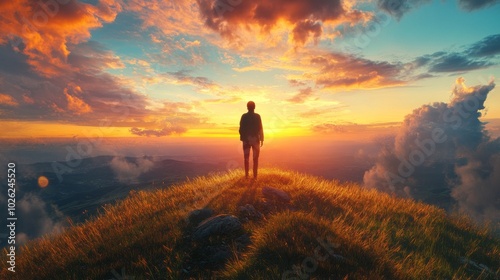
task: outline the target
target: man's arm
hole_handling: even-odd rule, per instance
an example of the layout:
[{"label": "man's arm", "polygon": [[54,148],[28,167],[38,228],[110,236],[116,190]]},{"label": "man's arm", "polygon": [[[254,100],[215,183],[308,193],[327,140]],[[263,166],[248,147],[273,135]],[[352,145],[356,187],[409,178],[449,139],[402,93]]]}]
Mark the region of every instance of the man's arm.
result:
[{"label": "man's arm", "polygon": [[239,131],[240,137],[240,141],[243,141],[243,123],[244,115],[242,115],[240,120]]},{"label": "man's arm", "polygon": [[260,144],[261,148],[263,145],[264,137],[263,128],[262,121],[260,115],[259,116],[259,137],[260,143],[261,145]]}]

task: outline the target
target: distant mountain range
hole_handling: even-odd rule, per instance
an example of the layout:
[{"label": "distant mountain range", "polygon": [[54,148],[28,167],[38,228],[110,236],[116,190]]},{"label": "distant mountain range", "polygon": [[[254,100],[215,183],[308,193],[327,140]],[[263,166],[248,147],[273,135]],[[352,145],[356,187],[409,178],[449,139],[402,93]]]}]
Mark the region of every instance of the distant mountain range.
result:
[{"label": "distant mountain range", "polygon": [[[126,197],[131,190],[138,190],[164,188],[186,179],[204,175],[210,172],[223,171],[225,167],[221,164],[187,162],[161,158],[146,157],[140,158],[128,157],[100,156],[82,159],[80,163],[74,167],[66,162],[46,162],[18,166],[19,184],[21,192],[33,192],[42,198],[46,203],[54,205],[66,216],[77,222],[85,220],[89,216],[95,214],[98,208],[104,205]],[[135,177],[131,177],[121,180],[117,176],[117,170],[113,164],[118,159],[122,164],[139,167],[140,161],[148,160],[150,167],[142,173]],[[39,187],[37,181],[40,175],[49,178],[49,185],[45,188]]]},{"label": "distant mountain range", "polygon": [[[18,233],[24,233],[30,239],[35,238],[42,234],[46,234],[50,230],[42,231],[38,227],[44,227],[48,224],[66,223],[66,219],[70,218],[73,223],[80,223],[95,215],[105,204],[112,204],[126,197],[132,190],[142,190],[167,188],[174,184],[185,180],[214,172],[225,170],[227,164],[207,163],[198,163],[174,160],[163,157],[127,157],[99,156],[97,157],[87,158],[72,162],[45,162],[30,164],[19,164],[16,171],[17,177],[16,198],[19,222]],[[45,188],[38,186],[38,179],[41,175],[48,178],[49,184]],[[6,246],[6,239],[1,238],[5,233],[0,230],[0,246]],[[0,197],[0,203],[1,209],[7,209],[6,201]],[[0,219],[5,220],[7,211],[1,211]],[[37,220],[40,225],[33,224]]]}]

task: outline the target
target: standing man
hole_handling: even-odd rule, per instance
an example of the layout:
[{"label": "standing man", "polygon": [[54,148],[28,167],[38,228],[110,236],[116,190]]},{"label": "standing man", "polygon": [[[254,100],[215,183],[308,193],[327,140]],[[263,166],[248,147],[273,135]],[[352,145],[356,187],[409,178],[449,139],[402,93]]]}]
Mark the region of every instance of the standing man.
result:
[{"label": "standing man", "polygon": [[244,158],[245,170],[245,177],[248,178],[249,174],[249,163],[250,149],[254,150],[253,151],[253,176],[255,180],[257,178],[258,162],[259,155],[260,151],[260,147],[262,147],[264,139],[263,128],[261,119],[260,115],[254,112],[256,106],[253,101],[248,101],[247,106],[248,112],[242,115],[240,122],[239,135],[240,133],[240,139],[243,143]]}]

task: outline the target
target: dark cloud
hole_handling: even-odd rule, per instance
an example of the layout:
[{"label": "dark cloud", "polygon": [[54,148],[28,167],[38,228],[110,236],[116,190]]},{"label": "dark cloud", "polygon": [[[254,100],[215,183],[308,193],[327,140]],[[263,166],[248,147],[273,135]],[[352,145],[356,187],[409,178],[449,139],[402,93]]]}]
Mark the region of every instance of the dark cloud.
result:
[{"label": "dark cloud", "polygon": [[360,21],[362,17],[362,13],[358,11],[350,11],[345,8],[340,0],[314,0],[310,1],[288,0],[266,1],[268,0],[246,1],[202,0],[197,0],[201,14],[207,26],[227,38],[235,38],[238,29],[256,25],[262,32],[267,32],[280,22],[284,22],[289,25],[291,30],[293,30],[293,37],[296,44],[304,44],[311,34],[316,38],[320,36],[323,28],[321,23],[337,21],[341,20],[354,23]]},{"label": "dark cloud", "polygon": [[431,0],[377,0],[377,4],[379,8],[387,12],[396,18],[399,19],[405,14],[418,7],[424,4],[433,2]]},{"label": "dark cloud", "polygon": [[[432,0],[377,0],[377,6],[382,10],[387,12],[399,20],[406,14],[419,7],[425,4],[432,3]],[[458,3],[461,8],[468,11],[471,11],[488,7],[500,3],[500,0],[458,0]]]},{"label": "dark cloud", "polygon": [[500,54],[500,34],[496,34],[487,37],[480,41],[470,46],[470,48],[465,52],[472,56],[479,57],[491,57]]},{"label": "dark cloud", "polygon": [[470,11],[479,9],[484,8],[500,3],[500,1],[498,0],[458,0],[460,7],[463,9]]},{"label": "dark cloud", "polygon": [[322,32],[322,28],[320,23],[319,22],[315,22],[311,20],[303,20],[305,21],[298,22],[295,26],[293,30],[293,40],[297,43],[301,45],[304,45],[310,36],[312,34],[314,39],[317,43],[317,41],[321,36]]},{"label": "dark cloud", "polygon": [[462,54],[456,53],[453,53],[442,56],[436,57],[430,61],[432,64],[428,71],[435,72],[461,72],[474,70],[486,68],[490,66],[494,65],[494,63],[488,61],[478,60],[471,59],[466,56]]},{"label": "dark cloud", "polygon": [[497,64],[493,58],[500,53],[500,34],[497,34],[486,37],[480,41],[464,47],[462,51],[448,52],[442,51],[418,57],[413,61],[404,65],[407,72],[417,71],[420,69],[426,69],[426,73],[419,74],[415,79],[427,78],[430,74],[427,72],[442,73],[466,72],[474,70],[487,68]]},{"label": "dark cloud", "polygon": [[292,103],[304,103],[306,100],[307,99],[313,95],[313,91],[311,87],[307,87],[309,88],[301,89],[300,92],[291,98],[286,101],[288,101]]},{"label": "dark cloud", "polygon": [[479,220],[492,219],[498,222],[500,191],[500,184],[498,173],[498,159],[500,155],[499,139],[491,140],[480,119],[486,98],[496,85],[492,81],[489,85],[466,87],[461,77],[453,91],[453,99],[448,103],[441,102],[423,106],[414,110],[411,114],[407,115],[393,142],[388,143],[381,151],[375,165],[364,176],[364,185],[369,188],[374,188],[401,196],[407,196],[443,207],[450,210],[458,207]]}]

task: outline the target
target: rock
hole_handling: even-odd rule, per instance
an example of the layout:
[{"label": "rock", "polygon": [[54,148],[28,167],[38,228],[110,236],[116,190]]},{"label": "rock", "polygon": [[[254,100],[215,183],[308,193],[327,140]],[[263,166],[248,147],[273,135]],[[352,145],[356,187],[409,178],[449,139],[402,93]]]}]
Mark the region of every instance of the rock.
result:
[{"label": "rock", "polygon": [[239,206],[238,209],[241,215],[248,219],[253,220],[258,220],[262,218],[263,216],[260,212],[256,210],[254,206],[250,204],[246,204],[245,206]]},{"label": "rock", "polygon": [[291,200],[290,195],[286,192],[282,190],[276,188],[265,186],[262,189],[262,193],[264,196],[265,197],[269,199],[277,199],[287,203]]},{"label": "rock", "polygon": [[196,227],[194,232],[192,236],[193,239],[198,241],[206,239],[212,236],[220,236],[229,235],[235,232],[242,230],[242,225],[239,219],[232,215],[223,214],[213,217],[209,218],[205,220]]},{"label": "rock", "polygon": [[475,270],[479,272],[482,272],[488,275],[491,274],[491,275],[495,275],[495,272],[486,266],[486,265],[478,263],[472,260],[465,257],[461,257],[460,260],[462,264],[466,264],[469,265],[472,270]]},{"label": "rock", "polygon": [[187,220],[190,226],[196,226],[198,225],[203,221],[213,216],[214,215],[214,211],[212,209],[208,208],[201,208],[203,209],[198,209],[191,211],[188,215]]}]

